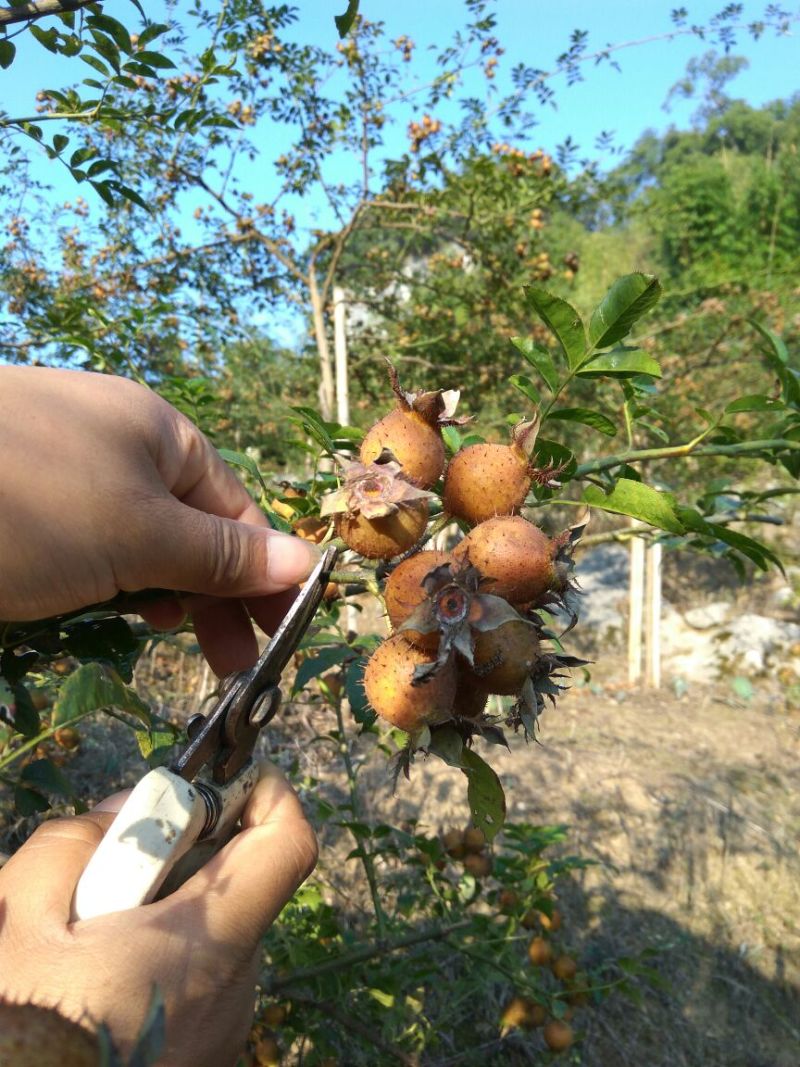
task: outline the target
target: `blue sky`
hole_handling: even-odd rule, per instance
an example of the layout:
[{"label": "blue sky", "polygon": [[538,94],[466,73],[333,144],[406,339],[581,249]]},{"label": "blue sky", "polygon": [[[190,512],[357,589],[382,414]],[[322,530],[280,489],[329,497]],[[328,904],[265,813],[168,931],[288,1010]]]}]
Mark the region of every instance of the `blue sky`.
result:
[{"label": "blue sky", "polygon": [[[693,35],[635,45],[615,54],[622,70],[585,64],[586,81],[568,87],[562,75],[552,80],[558,107],[536,106],[538,123],[525,148],[541,147],[550,152],[569,135],[585,154],[608,164],[615,160],[594,150],[596,138],[604,131],[613,133],[616,144],[627,150],[644,130],[688,126],[697,102],[677,100],[670,114],[662,108],[669,89],[683,73],[688,60],[703,53],[709,46]],[[674,29],[669,13],[675,2],[655,0],[547,0],[497,0],[497,36],[504,49],[495,84],[501,92],[509,87],[508,71],[519,62],[550,70],[575,29],[588,31],[590,51],[664,35]],[[360,0],[366,18],[384,21],[390,39],[407,33],[418,46],[408,73],[424,82],[437,72],[426,46],[444,44],[464,21],[464,6],[462,0]],[[792,23],[793,35],[779,38],[770,30],[756,43],[741,31],[734,53],[746,55],[750,67],[737,76],[728,91],[754,105],[791,95],[800,89],[799,21]],[[43,87],[59,88],[91,73],[83,64],[51,56],[25,34],[17,38],[18,56],[9,71],[0,71],[0,110],[16,116],[35,113],[35,93]],[[332,50],[338,41],[332,17],[345,9],[347,0],[298,0],[299,20],[292,35]],[[281,150],[287,134],[274,128],[263,131],[262,160],[250,166],[249,183],[259,182],[259,199],[269,199],[277,186],[271,162]],[[53,201],[73,198],[79,192],[91,201],[92,189],[77,188],[64,170],[43,157],[34,170],[38,178],[53,184]],[[292,206],[300,232],[329,221],[324,203],[311,197]],[[408,148],[405,128],[409,117],[420,117],[413,101],[386,135],[388,155],[396,155]],[[704,25],[722,8],[722,0],[687,3],[690,24]],[[105,8],[134,28],[138,18],[130,0],[109,2]],[[333,157],[327,179],[334,182],[347,179],[352,172],[352,160]],[[187,197],[181,228],[190,241],[195,227],[191,214],[199,200]],[[150,19],[167,22],[170,11],[165,3],[145,3]],[[741,21],[745,23],[762,17],[766,3],[745,3]],[[800,8],[794,5],[791,13],[800,16]],[[51,123],[47,133],[58,132]]]}]

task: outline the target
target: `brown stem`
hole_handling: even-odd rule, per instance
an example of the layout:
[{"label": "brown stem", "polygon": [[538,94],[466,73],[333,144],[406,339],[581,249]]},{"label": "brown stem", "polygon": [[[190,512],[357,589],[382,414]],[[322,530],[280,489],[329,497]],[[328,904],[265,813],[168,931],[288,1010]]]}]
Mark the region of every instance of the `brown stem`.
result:
[{"label": "brown stem", "polygon": [[332,420],[335,406],[335,395],[331,353],[326,330],[323,301],[318,284],[315,263],[312,259],[308,273],[308,282],[315,336],[320,365],[321,376],[319,390],[320,412],[324,421]]},{"label": "brown stem", "polygon": [[12,8],[0,8],[0,26],[23,22],[29,22],[50,15],[56,15],[68,13],[87,6],[100,0],[36,0],[36,2],[25,3]]}]

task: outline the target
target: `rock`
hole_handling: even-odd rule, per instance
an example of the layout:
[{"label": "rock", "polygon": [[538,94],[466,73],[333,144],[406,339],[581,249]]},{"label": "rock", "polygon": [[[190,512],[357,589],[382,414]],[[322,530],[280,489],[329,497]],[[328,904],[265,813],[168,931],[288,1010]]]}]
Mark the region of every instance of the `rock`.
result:
[{"label": "rock", "polygon": [[718,659],[740,661],[743,666],[755,672],[766,670],[768,658],[790,649],[792,645],[800,639],[800,625],[755,614],[743,614],[733,620],[715,635],[716,653]]},{"label": "rock", "polygon": [[733,607],[729,602],[719,601],[691,609],[683,613],[683,617],[687,625],[695,629],[703,630],[720,625],[729,618]]}]

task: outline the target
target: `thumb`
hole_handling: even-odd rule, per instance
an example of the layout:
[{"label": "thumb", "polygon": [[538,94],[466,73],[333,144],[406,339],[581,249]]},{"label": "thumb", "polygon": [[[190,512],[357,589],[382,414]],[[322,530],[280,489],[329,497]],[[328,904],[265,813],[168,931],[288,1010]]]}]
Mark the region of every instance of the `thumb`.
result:
[{"label": "thumb", "polygon": [[149,510],[148,518],[157,528],[157,534],[152,529],[142,537],[135,565],[137,574],[135,588],[154,585],[193,593],[224,597],[260,597],[290,589],[306,579],[320,558],[320,550],[310,542],[260,525],[218,516],[193,508],[171,497]]}]

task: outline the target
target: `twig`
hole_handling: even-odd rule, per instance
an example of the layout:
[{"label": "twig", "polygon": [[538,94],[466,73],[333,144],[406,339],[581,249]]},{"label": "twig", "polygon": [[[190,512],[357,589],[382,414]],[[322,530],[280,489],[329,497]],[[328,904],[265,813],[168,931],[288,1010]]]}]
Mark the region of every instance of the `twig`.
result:
[{"label": "twig", "polygon": [[25,3],[12,8],[0,8],[0,26],[21,22],[29,22],[50,15],[64,14],[75,11],[99,0],[36,0],[36,2]]}]

